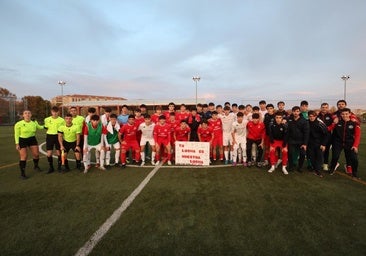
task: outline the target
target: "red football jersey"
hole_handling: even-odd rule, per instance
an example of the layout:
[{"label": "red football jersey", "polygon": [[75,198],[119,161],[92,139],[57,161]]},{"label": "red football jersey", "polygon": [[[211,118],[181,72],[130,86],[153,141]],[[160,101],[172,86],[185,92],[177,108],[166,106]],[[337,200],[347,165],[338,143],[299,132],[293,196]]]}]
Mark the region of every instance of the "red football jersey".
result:
[{"label": "red football jersey", "polygon": [[260,122],[256,124],[255,125],[253,121],[249,121],[247,125],[247,137],[248,139],[257,140],[264,138],[265,132],[265,126],[263,122]]},{"label": "red football jersey", "polygon": [[187,112],[177,112],[176,115],[176,119],[180,121],[183,120],[185,120],[186,119],[187,121],[190,115],[190,112],[186,111]]},{"label": "red football jersey", "polygon": [[211,118],[209,121],[209,128],[210,126],[212,130],[215,136],[215,137],[220,136],[222,135],[223,131],[222,127],[222,123],[221,119],[217,119],[215,120]]},{"label": "red football jersey", "polygon": [[170,142],[171,134],[170,129],[170,125],[166,123],[163,125],[162,125],[158,123],[158,124],[155,125],[154,130],[153,132],[155,141],[158,141],[160,139],[168,139]]},{"label": "red football jersey", "polygon": [[[165,111],[164,113],[164,117],[165,115],[167,122],[169,120],[170,116],[170,114],[171,112],[167,111]],[[175,111],[172,112],[172,113],[175,113]]]},{"label": "red football jersey", "polygon": [[175,134],[177,142],[178,141],[188,141],[188,135],[190,134],[191,130],[189,126],[186,126],[183,130],[179,125],[175,130]]},{"label": "red football jersey", "polygon": [[154,113],[151,117],[151,121],[156,124],[157,123],[159,122],[159,117],[162,115],[160,114],[161,115]]},{"label": "red football jersey", "polygon": [[135,123],[136,127],[140,127],[138,126],[145,121],[143,116],[139,117],[141,118],[135,118]]},{"label": "red football jersey", "polygon": [[197,134],[201,137],[201,141],[202,141],[206,142],[211,140],[212,139],[213,131],[211,127],[206,127],[208,128],[204,129],[200,126],[197,131]]},{"label": "red football jersey", "polygon": [[166,123],[170,126],[170,131],[172,136],[174,133],[176,128],[179,127],[180,123],[180,121],[175,119],[174,121],[169,120],[168,119]]},{"label": "red football jersey", "polygon": [[119,133],[122,134],[124,142],[125,141],[137,141],[137,136],[138,127],[135,125],[131,125],[127,123],[128,124],[125,124],[120,128]]}]

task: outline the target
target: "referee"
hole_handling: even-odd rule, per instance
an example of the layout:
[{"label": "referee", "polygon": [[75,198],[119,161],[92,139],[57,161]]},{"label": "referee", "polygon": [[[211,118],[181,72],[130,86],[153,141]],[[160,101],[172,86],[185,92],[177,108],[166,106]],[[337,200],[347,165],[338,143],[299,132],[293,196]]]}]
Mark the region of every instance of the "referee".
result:
[{"label": "referee", "polygon": [[48,117],[44,119],[44,128],[47,129],[46,136],[46,141],[47,157],[49,165],[49,169],[47,173],[51,173],[54,172],[52,153],[54,148],[56,149],[56,154],[58,157],[58,170],[61,171],[61,158],[60,145],[58,139],[58,128],[65,125],[65,120],[61,117],[59,117],[59,109],[57,106],[53,106],[51,110],[51,116]]},{"label": "referee", "polygon": [[68,152],[73,149],[75,156],[77,169],[82,170],[81,163],[81,158],[80,154],[81,150],[80,145],[81,130],[80,126],[76,125],[72,123],[72,119],[73,119],[71,114],[66,114],[65,119],[66,124],[62,126],[59,127],[58,132],[58,138],[60,146],[60,149],[64,151],[66,155],[65,158],[65,170],[63,171],[68,171],[70,170],[67,158]]},{"label": "referee", "polygon": [[29,178],[25,175],[26,162],[27,158],[27,148],[30,149],[33,157],[34,169],[35,170],[41,171],[38,165],[39,161],[39,152],[38,143],[35,134],[37,129],[43,129],[43,126],[39,125],[37,121],[32,121],[31,119],[32,115],[30,110],[23,110],[23,120],[17,122],[14,127],[14,133],[16,149],[19,153],[20,158],[19,165],[21,173],[21,179],[25,179]]}]

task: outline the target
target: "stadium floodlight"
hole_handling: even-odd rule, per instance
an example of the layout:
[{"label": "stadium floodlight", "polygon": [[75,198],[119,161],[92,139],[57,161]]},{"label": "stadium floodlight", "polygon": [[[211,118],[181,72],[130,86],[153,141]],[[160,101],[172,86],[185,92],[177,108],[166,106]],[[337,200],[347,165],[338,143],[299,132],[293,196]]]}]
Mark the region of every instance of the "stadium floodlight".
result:
[{"label": "stadium floodlight", "polygon": [[344,99],[346,102],[346,84],[348,79],[350,79],[350,76],[348,75],[344,75],[340,77],[342,78],[340,79],[344,80]]},{"label": "stadium floodlight", "polygon": [[62,114],[62,118],[64,118],[64,109],[63,107],[64,101],[63,97],[64,99],[63,92],[63,88],[66,84],[66,81],[64,81],[60,80],[59,82],[58,80],[58,83],[61,87],[61,100]]},{"label": "stadium floodlight", "polygon": [[195,87],[196,91],[195,100],[197,106],[197,84],[200,80],[201,79],[200,76],[193,76],[193,78],[192,78],[195,83],[196,89]]}]

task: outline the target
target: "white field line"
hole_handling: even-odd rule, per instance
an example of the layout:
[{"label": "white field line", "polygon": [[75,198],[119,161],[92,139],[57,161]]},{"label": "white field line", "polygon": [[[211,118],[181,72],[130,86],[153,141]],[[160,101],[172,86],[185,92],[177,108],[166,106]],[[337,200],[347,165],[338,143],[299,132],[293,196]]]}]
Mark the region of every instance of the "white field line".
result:
[{"label": "white field line", "polygon": [[159,169],[163,163],[161,160],[161,163],[153,169],[139,185],[123,202],[120,207],[116,209],[113,213],[99,228],[90,238],[78,251],[74,256],[85,256],[89,254],[98,243],[114,224],[121,216],[124,211],[129,207],[134,200],[148,183],[150,180],[156,173]]}]

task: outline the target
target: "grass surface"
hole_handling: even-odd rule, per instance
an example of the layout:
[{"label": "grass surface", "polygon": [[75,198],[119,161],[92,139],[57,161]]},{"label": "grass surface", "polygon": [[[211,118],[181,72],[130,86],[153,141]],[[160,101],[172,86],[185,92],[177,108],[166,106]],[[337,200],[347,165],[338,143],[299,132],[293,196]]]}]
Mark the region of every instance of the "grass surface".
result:
[{"label": "grass surface", "polygon": [[[366,196],[366,186],[340,175],[331,176],[327,175],[321,179],[307,172],[301,174],[295,173],[285,176],[278,171],[270,175],[264,169],[235,167],[223,168],[185,169],[161,168],[122,216],[95,248],[91,255],[364,255],[366,251],[366,220],[365,216]],[[127,168],[123,170],[116,168],[104,173],[94,168],[87,176],[75,171],[65,174],[49,174],[33,172],[31,161],[27,166],[27,173],[31,178],[25,181],[19,179],[18,158],[12,136],[12,127],[0,127],[0,255],[73,255],[149,173],[153,168]],[[366,147],[364,138],[360,150],[360,176],[365,177]],[[48,162],[43,158],[40,166],[46,170]],[[40,142],[45,141],[42,131],[38,137]]]}]

